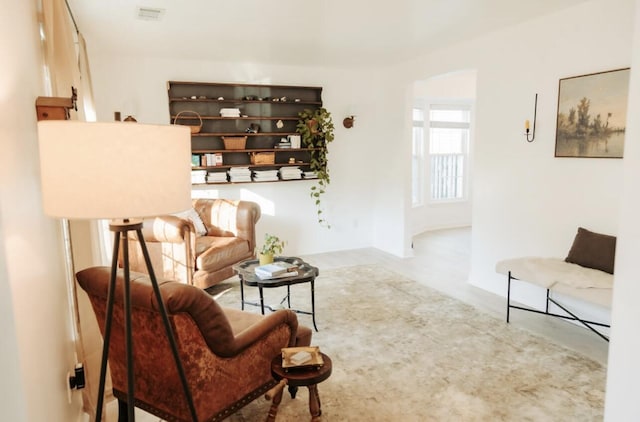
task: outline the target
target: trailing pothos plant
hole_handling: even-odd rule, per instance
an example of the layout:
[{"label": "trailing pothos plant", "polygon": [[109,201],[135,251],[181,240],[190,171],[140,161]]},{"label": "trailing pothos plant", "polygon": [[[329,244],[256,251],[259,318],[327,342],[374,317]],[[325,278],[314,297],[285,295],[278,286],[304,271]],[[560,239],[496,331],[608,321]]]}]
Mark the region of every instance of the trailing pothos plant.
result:
[{"label": "trailing pothos plant", "polygon": [[334,127],[330,113],[324,107],[312,110],[306,109],[298,114],[299,120],[296,127],[297,131],[301,136],[301,141],[304,146],[310,149],[310,169],[314,172],[317,177],[317,183],[311,187],[310,196],[314,199],[317,210],[318,223],[330,229],[330,226],[323,216],[323,211],[321,205],[321,198],[330,182],[327,157],[328,151],[327,145],[334,140]]}]

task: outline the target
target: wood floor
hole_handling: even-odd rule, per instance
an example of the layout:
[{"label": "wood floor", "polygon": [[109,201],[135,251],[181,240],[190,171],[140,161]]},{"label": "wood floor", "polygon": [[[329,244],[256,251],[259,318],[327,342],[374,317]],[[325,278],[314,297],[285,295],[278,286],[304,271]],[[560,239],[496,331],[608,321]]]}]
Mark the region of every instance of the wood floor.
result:
[{"label": "wood floor", "polygon": [[[426,232],[413,239],[414,256],[409,258],[399,258],[372,248],[312,255],[303,258],[322,269],[327,269],[344,266],[367,264],[378,264],[437,290],[447,295],[468,303],[503,320],[506,313],[506,302],[505,298],[475,287],[467,282],[470,265],[471,243],[471,228],[459,228]],[[575,350],[606,366],[608,354],[608,343],[598,337],[583,327],[558,319],[516,310],[511,313],[511,323],[549,339],[568,348]]]},{"label": "wood floor", "polygon": [[[400,258],[372,248],[327,253],[304,256],[305,260],[320,268],[321,272],[334,268],[357,265],[365,265],[376,264],[424,284],[445,294],[470,304],[501,319],[505,319],[506,303],[504,298],[478,288],[467,283],[470,265],[471,228],[461,228],[427,232],[414,238],[414,256],[409,258]],[[558,319],[520,311],[512,311],[511,323],[534,333],[548,338],[552,341],[581,353],[604,365],[607,363],[608,343],[593,334],[586,329]],[[136,409],[136,419],[144,422],[157,421],[158,419]]]}]

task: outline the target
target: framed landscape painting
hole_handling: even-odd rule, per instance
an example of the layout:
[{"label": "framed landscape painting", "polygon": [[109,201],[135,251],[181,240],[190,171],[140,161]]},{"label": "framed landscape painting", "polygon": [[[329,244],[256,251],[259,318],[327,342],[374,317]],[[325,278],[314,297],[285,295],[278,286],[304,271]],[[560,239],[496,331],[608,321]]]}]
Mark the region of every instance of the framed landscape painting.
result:
[{"label": "framed landscape painting", "polygon": [[626,124],[627,102],[629,83],[629,68],[560,79],[559,88],[555,153],[556,157],[619,158],[623,157]]}]

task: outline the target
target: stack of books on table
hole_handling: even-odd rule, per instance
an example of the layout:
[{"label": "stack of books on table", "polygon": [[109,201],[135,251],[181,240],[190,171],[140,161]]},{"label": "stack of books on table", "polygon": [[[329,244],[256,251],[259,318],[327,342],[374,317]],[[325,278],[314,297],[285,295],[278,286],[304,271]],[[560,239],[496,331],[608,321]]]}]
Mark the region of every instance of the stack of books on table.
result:
[{"label": "stack of books on table", "polygon": [[209,183],[223,183],[228,181],[227,177],[227,173],[225,171],[222,171],[218,172],[209,172],[207,175],[206,181]]},{"label": "stack of books on table", "polygon": [[206,183],[207,170],[192,170],[191,173],[191,183],[193,184],[197,184]]},{"label": "stack of books on table", "polygon": [[261,279],[271,279],[288,277],[292,276],[297,275],[297,269],[298,269],[296,265],[281,261],[277,261],[272,263],[259,266],[254,269],[255,274]]},{"label": "stack of books on table", "polygon": [[278,170],[254,170],[253,175],[253,180],[256,181],[277,181],[278,179]]},{"label": "stack of books on table", "polygon": [[233,167],[228,171],[229,177],[230,182],[248,182],[252,181],[251,176],[251,172],[248,167]]},{"label": "stack of books on table", "polygon": [[306,179],[316,179],[318,178],[316,173],[313,171],[304,171],[302,174],[303,178]]},{"label": "stack of books on table", "polygon": [[301,179],[302,175],[302,172],[299,167],[283,167],[279,169],[281,179],[284,180]]}]

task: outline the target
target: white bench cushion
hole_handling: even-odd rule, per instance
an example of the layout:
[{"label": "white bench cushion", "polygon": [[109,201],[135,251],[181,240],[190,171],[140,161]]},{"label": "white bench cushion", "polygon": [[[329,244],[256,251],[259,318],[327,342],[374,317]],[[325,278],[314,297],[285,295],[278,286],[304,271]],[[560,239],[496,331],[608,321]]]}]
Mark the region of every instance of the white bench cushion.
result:
[{"label": "white bench cushion", "polygon": [[512,277],[541,286],[555,292],[607,307],[611,306],[613,275],[602,271],[584,267],[556,258],[530,257],[522,257],[499,261],[496,265],[496,272],[507,275],[511,272]]}]

